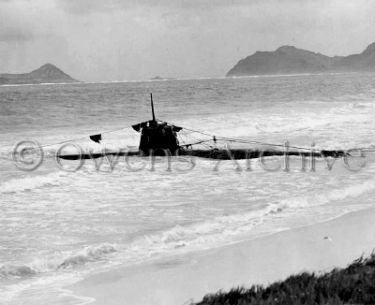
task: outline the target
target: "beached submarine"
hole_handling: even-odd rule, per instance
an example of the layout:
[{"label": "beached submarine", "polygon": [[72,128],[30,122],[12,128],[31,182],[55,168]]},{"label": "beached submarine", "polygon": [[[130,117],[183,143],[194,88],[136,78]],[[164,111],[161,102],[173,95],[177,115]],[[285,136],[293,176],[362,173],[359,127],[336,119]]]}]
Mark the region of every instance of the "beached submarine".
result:
[{"label": "beached submarine", "polygon": [[[178,134],[184,127],[177,126],[164,121],[156,120],[153,99],[151,92],[151,103],[152,119],[147,121],[132,125],[133,130],[140,133],[140,141],[138,151],[121,150],[115,151],[106,151],[95,153],[67,154],[60,154],[56,157],[63,159],[70,160],[88,159],[101,158],[108,155],[117,156],[185,156],[193,156],[202,158],[228,160],[250,159],[271,156],[284,156],[327,157],[338,158],[343,157],[348,154],[343,150],[323,150],[317,151],[310,148],[306,148],[290,146],[286,149],[280,144],[265,143],[256,141],[240,140],[233,138],[225,138],[185,128],[185,129],[203,134],[206,138],[192,143],[180,144],[178,138]],[[258,144],[258,148],[220,148],[216,145],[220,140],[222,143],[231,142],[244,143],[248,145]],[[102,139],[102,134],[90,135],[90,139],[95,142],[100,143]],[[195,146],[201,144],[206,144],[206,148],[196,149]],[[260,149],[259,146],[264,146],[266,149]]]}]

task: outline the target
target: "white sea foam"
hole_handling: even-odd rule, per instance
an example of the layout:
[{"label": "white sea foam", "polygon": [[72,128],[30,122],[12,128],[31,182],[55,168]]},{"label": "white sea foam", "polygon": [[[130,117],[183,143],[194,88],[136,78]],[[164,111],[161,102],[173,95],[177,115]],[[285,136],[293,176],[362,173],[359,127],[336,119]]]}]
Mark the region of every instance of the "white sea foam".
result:
[{"label": "white sea foam", "polygon": [[72,254],[68,257],[64,259],[62,263],[58,265],[58,268],[74,268],[75,266],[79,266],[87,263],[92,262],[98,261],[103,259],[109,254],[113,253],[117,251],[114,245],[107,244],[103,244],[98,246],[91,246],[87,247],[83,250],[76,254]]},{"label": "white sea foam", "polygon": [[28,277],[36,274],[37,272],[30,267],[29,266],[19,265],[11,265],[7,264],[7,265],[0,266],[0,277],[8,278],[9,277],[19,277],[23,278],[24,277]]},{"label": "white sea foam", "polygon": [[[26,265],[20,265],[6,264],[0,267],[0,276],[5,277],[28,277],[47,272],[56,272],[62,270],[79,268],[84,265],[105,260],[109,257],[116,260],[116,251],[119,258],[124,254],[129,261],[143,260],[155,255],[167,254],[174,250],[183,248],[187,250],[215,247],[230,242],[237,237],[251,234],[253,229],[261,225],[266,220],[283,217],[283,213],[289,214],[296,210],[303,211],[303,208],[326,205],[335,201],[342,201],[352,197],[358,197],[367,192],[375,190],[375,178],[362,183],[332,190],[327,193],[308,196],[294,197],[274,202],[265,207],[244,213],[216,217],[212,219],[188,225],[177,225],[163,231],[139,237],[129,244],[120,246],[121,245],[104,244],[88,246],[78,251],[66,251],[45,257],[41,257]],[[270,232],[277,232],[281,228],[269,228]]]},{"label": "white sea foam", "polygon": [[35,189],[52,186],[56,186],[60,185],[64,182],[64,178],[68,177],[69,173],[61,171],[57,172],[53,172],[48,174],[42,175],[31,175],[18,178],[14,178],[6,181],[0,184],[0,193],[6,194],[9,193],[15,193],[19,192],[28,191]]},{"label": "white sea foam", "polygon": [[[7,160],[2,160],[1,167],[0,195],[7,200],[2,205],[0,244],[4,245],[0,252],[0,281],[17,283],[13,287],[5,285],[13,304],[71,304],[71,299],[58,299],[58,289],[82,276],[116,264],[132,264],[161,256],[216,247],[298,226],[324,221],[367,206],[361,203],[373,195],[375,187],[374,168],[369,164],[361,173],[344,175],[334,168],[331,172],[299,173],[267,173],[255,167],[252,172],[233,173],[233,163],[223,161],[218,172],[211,172],[217,161],[203,161],[193,170],[183,175],[144,171],[137,172],[121,171],[96,172],[92,161],[76,173],[56,172],[57,168],[48,161],[35,173],[21,173]],[[374,90],[369,88],[373,81],[372,75],[357,75],[352,87],[346,85],[353,80],[348,75],[316,75],[299,77],[284,76],[161,82],[63,85],[53,86],[21,86],[0,89],[0,97],[5,100],[6,113],[1,114],[1,129],[7,131],[0,135],[2,156],[11,157],[12,141],[25,138],[34,138],[43,144],[59,143],[71,138],[84,149],[104,147],[90,142],[88,135],[126,127],[130,127],[125,131],[103,134],[103,142],[110,147],[124,147],[138,144],[139,134],[130,129],[131,124],[147,120],[149,111],[148,94],[151,85],[154,91],[157,117],[183,126],[221,136],[281,144],[287,139],[294,146],[308,146],[313,142],[324,149],[369,146],[374,142],[372,132],[374,128]],[[45,156],[52,156],[57,146],[46,147]],[[202,134],[189,134],[201,140]],[[21,292],[19,300],[13,292]],[[364,86],[355,86],[363,81]]]},{"label": "white sea foam", "polygon": [[[321,213],[319,209],[314,212],[317,216],[315,218],[306,214],[304,219],[312,218],[315,221],[325,221],[345,214],[354,211],[368,208],[369,204],[362,204],[350,205],[342,207],[328,206],[336,201],[341,201],[353,197],[357,197],[365,193],[375,189],[375,180],[364,184],[360,184],[331,191],[326,195],[318,195],[307,198],[302,196],[283,200],[274,203],[265,208],[252,212],[217,217],[213,219],[185,226],[177,225],[167,230],[161,232],[148,235],[138,239],[128,246],[125,252],[135,255],[139,259],[145,259],[158,255],[169,254],[174,251],[186,251],[206,249],[223,245],[239,240],[256,237],[260,227],[262,227],[261,232],[271,234],[287,228],[279,225],[284,218],[286,220],[293,215],[304,215],[304,211],[308,211],[321,206],[326,206],[325,213]],[[305,221],[304,225],[309,224]]]},{"label": "white sea foam", "polygon": [[0,265],[0,277],[5,278],[28,278],[43,273],[58,272],[56,271],[69,269],[78,268],[88,263],[95,263],[106,259],[108,255],[117,252],[116,246],[111,244],[106,243],[104,244],[88,246],[79,251],[64,251],[60,253],[56,253],[43,257],[36,258],[35,260],[28,264],[23,265],[7,264]]}]

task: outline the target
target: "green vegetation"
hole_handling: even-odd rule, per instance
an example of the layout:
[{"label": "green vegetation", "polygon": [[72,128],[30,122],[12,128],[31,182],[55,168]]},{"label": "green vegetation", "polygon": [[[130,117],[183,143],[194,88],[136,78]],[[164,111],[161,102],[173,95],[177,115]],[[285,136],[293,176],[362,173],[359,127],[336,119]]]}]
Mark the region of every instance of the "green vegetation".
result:
[{"label": "green vegetation", "polygon": [[205,296],[202,301],[195,305],[269,305],[273,304],[292,305],[298,305],[303,304],[310,305],[314,304],[336,305],[343,304],[348,305],[371,304],[375,304],[375,252],[371,256],[365,259],[362,257],[356,260],[345,269],[335,269],[328,273],[321,275],[317,275],[313,273],[302,273],[298,275],[292,276],[281,282],[277,282],[267,287],[259,286],[253,286],[249,289],[241,288],[237,288],[227,292],[218,291],[218,293]]}]

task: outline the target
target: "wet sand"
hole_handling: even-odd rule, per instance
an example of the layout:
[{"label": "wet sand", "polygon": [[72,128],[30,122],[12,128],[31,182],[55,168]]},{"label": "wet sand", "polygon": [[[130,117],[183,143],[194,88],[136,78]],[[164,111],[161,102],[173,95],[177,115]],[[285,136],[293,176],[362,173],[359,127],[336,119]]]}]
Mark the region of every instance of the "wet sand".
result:
[{"label": "wet sand", "polygon": [[220,289],[227,290],[233,287],[242,286],[248,287],[253,284],[264,284],[283,279],[290,275],[303,271],[325,272],[337,267],[344,267],[349,263],[363,254],[368,255],[375,247],[375,209],[351,213],[327,222],[282,232],[256,239],[215,249],[171,257],[135,266],[120,268],[116,270],[95,275],[88,278],[69,288],[77,295],[92,297],[96,299],[95,304],[106,305],[134,304],[141,305],[172,305],[189,304],[189,301],[199,301],[206,293],[214,293]]}]

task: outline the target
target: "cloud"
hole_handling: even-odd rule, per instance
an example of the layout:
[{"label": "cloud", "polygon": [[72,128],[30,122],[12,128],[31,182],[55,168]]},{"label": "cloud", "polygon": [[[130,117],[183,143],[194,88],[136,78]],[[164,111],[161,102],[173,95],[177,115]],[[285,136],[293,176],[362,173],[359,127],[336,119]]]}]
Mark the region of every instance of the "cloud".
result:
[{"label": "cloud", "polygon": [[69,13],[78,14],[86,14],[94,12],[101,12],[116,9],[120,6],[118,1],[108,0],[110,1],[88,0],[78,0],[74,1],[68,0],[57,0],[57,6],[63,10]]},{"label": "cloud", "polygon": [[25,41],[32,40],[34,36],[32,30],[26,20],[23,20],[22,15],[17,16],[18,10],[17,11],[14,5],[13,7],[11,2],[7,0],[0,0],[0,42],[20,42]]},{"label": "cloud", "polygon": [[11,43],[35,40],[40,35],[44,35],[46,26],[45,21],[46,18],[43,16],[44,10],[40,6],[41,0],[34,0],[33,2],[25,0],[16,0],[12,1],[8,0],[0,0],[0,41]]},{"label": "cloud", "polygon": [[34,38],[34,34],[30,31],[25,28],[9,27],[1,27],[0,30],[0,42],[19,42],[32,40]]},{"label": "cloud", "polygon": [[2,69],[11,70],[30,70],[46,62],[51,62],[59,66],[77,78],[90,81],[103,80],[146,79],[155,75],[182,77],[209,76],[221,76],[240,59],[258,50],[273,50],[282,45],[288,44],[330,55],[343,55],[362,51],[365,46],[373,41],[375,1],[367,0],[348,1],[334,0],[131,0],[0,0],[0,57],[4,62]]},{"label": "cloud", "polygon": [[149,9],[158,8],[172,10],[186,10],[213,9],[221,7],[226,7],[244,4],[255,4],[261,1],[259,0],[253,0],[249,2],[248,0],[214,0],[216,1],[208,0],[140,0],[136,1],[132,0],[74,0],[76,1],[68,0],[57,0],[58,5],[67,12],[79,14],[86,14],[94,12],[103,12],[122,9],[131,10],[139,8]]}]

